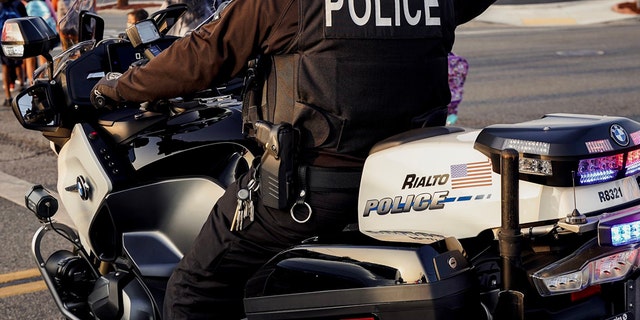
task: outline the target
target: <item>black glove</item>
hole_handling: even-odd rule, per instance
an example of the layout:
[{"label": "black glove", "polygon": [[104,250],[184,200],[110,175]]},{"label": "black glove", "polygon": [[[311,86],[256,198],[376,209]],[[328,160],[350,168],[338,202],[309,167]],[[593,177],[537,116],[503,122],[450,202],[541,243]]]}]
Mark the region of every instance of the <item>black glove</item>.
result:
[{"label": "black glove", "polygon": [[90,98],[92,105],[98,109],[106,108],[108,109],[112,109],[113,105],[120,102],[124,101],[116,91],[117,79],[123,74],[115,72],[109,72],[102,78],[98,82],[91,91]]}]

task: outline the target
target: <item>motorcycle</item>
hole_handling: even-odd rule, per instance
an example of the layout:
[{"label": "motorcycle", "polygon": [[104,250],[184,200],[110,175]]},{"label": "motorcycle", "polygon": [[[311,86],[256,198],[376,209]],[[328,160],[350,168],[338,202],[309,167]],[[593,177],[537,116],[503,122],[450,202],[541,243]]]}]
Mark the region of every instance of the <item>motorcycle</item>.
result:
[{"label": "motorcycle", "polygon": [[[550,114],[538,119],[515,124],[498,124],[479,129],[440,127],[414,129],[377,143],[366,160],[359,191],[358,223],[333,236],[315,237],[274,256],[246,283],[244,305],[247,320],[288,319],[373,320],[395,319],[639,319],[640,213],[640,123],[621,117],[572,114]],[[48,63],[34,83],[16,97],[12,111],[25,129],[41,131],[58,156],[58,194],[73,223],[64,225],[53,219],[59,204],[50,191],[37,184],[27,191],[24,204],[43,223],[33,236],[32,249],[36,263],[61,314],[68,319],[160,319],[166,281],[225,188],[248,170],[262,148],[242,135],[242,104],[237,97],[238,86],[218,87],[152,104],[131,104],[118,108],[97,110],[89,100],[90,89],[108,72],[122,72],[131,64],[143,63],[176,40],[160,31],[182,11],[172,7],[127,31],[128,39],[100,39],[100,30],[85,33],[78,44],[52,59],[49,53],[59,40],[39,16],[7,20],[1,39],[3,52],[10,57],[46,56]],[[45,235],[52,232],[69,241],[72,249],[60,248],[45,256]],[[99,16],[86,12],[80,19],[81,31],[103,25]]]}]

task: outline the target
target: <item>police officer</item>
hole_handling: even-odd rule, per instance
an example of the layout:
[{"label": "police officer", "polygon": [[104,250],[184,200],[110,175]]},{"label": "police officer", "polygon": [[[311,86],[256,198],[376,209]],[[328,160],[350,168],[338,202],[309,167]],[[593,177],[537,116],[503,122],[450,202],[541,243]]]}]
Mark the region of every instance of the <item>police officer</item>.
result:
[{"label": "police officer", "polygon": [[303,216],[294,217],[288,208],[268,207],[259,195],[254,198],[255,219],[241,228],[233,228],[239,193],[257,175],[252,171],[230,187],[214,208],[190,251],[182,259],[168,283],[164,309],[166,319],[237,319],[243,316],[242,298],[245,282],[261,265],[278,252],[314,235],[341,231],[347,224],[357,221],[357,190],[360,171],[369,150],[376,142],[414,127],[429,125],[444,125],[450,96],[448,84],[447,57],[453,46],[455,28],[483,12],[495,0],[242,0],[229,3],[217,19],[175,43],[143,67],[136,67],[126,72],[117,80],[102,79],[93,91],[117,101],[149,101],[183,95],[227,81],[246,69],[247,62],[259,57],[266,79],[259,96],[265,100],[257,102],[252,112],[247,112],[248,123],[260,120],[273,124],[290,123],[300,133],[295,153],[300,167],[308,168],[309,178],[304,178],[306,193],[303,202],[308,205],[293,211]]}]

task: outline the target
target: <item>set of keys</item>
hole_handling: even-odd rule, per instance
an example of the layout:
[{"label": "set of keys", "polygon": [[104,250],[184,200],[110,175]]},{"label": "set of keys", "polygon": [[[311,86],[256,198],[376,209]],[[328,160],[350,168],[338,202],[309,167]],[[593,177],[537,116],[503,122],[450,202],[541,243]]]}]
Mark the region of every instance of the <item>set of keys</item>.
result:
[{"label": "set of keys", "polygon": [[[241,188],[237,193],[237,205],[233,219],[230,229],[232,231],[240,231],[254,221],[254,217],[255,211],[254,205],[252,197],[253,193],[257,191],[259,187],[259,184],[255,178],[252,178],[248,183],[246,188]],[[248,219],[248,222],[244,221]]]}]

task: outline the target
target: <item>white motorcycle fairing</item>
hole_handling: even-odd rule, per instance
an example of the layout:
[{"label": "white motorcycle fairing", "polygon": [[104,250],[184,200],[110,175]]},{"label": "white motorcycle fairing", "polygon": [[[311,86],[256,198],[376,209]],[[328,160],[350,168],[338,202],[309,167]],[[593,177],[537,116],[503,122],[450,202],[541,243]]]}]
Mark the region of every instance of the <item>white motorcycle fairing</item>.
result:
[{"label": "white motorcycle fairing", "polygon": [[[477,236],[481,231],[499,227],[501,220],[501,176],[492,168],[499,168],[499,163],[492,163],[492,159],[474,147],[482,130],[463,130],[446,134],[437,134],[426,138],[404,139],[412,135],[405,135],[400,139],[391,139],[374,149],[365,163],[360,189],[358,218],[361,232],[379,240],[430,243],[449,237],[461,239]],[[575,209],[584,214],[599,212],[640,199],[640,190],[637,173],[620,179],[590,185],[570,186],[555,186],[532,182],[521,179],[519,183],[520,224],[543,223],[564,218]],[[563,119],[562,115],[551,115],[545,118],[518,125],[536,127],[539,122],[554,123]],[[567,122],[598,123],[610,118],[568,117]],[[414,131],[413,137],[422,135],[435,128],[426,128]],[[571,172],[557,172],[556,174],[571,175]]]}]

